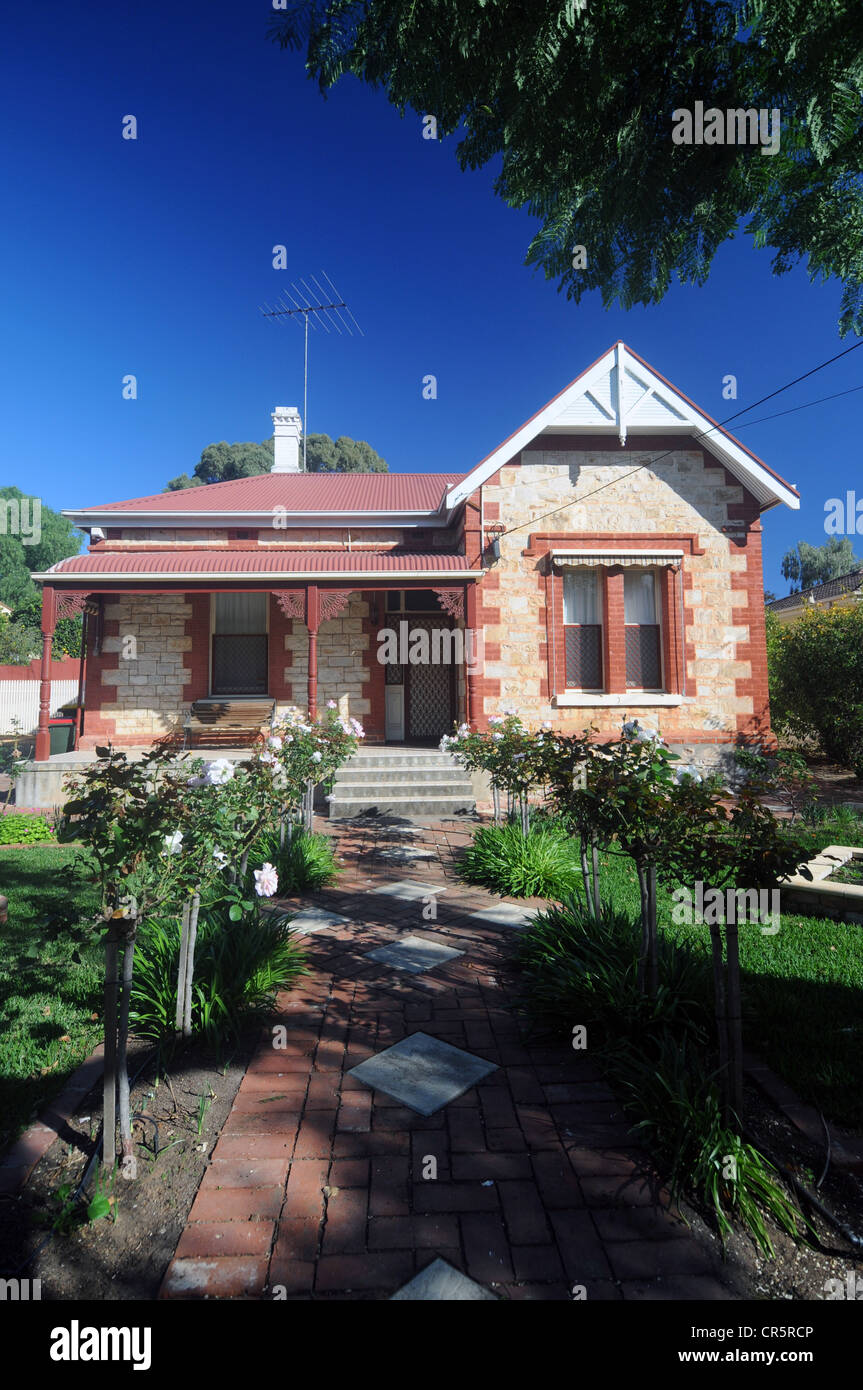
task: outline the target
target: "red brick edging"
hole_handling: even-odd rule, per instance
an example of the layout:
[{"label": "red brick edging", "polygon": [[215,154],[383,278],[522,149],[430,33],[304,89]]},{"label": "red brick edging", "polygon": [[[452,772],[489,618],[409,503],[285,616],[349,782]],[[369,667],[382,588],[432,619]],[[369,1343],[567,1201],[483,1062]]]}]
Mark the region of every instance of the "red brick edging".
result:
[{"label": "red brick edging", "polygon": [[[744,1066],[746,1072],[794,1128],[815,1146],[825,1147],[825,1130],[819,1112],[812,1106],[805,1104],[791,1087],[774,1073],[762,1059],[753,1054],[745,1053]],[[863,1141],[850,1136],[838,1140],[831,1131],[830,1136],[831,1163],[837,1168],[854,1173],[863,1174]]]},{"label": "red brick edging", "polygon": [[63,1090],[0,1160],[0,1192],[9,1194],[17,1191],[25,1185],[36,1165],[52,1145],[79,1108],[82,1101],[98,1082],[103,1072],[104,1044],[100,1043],[72,1075]]}]

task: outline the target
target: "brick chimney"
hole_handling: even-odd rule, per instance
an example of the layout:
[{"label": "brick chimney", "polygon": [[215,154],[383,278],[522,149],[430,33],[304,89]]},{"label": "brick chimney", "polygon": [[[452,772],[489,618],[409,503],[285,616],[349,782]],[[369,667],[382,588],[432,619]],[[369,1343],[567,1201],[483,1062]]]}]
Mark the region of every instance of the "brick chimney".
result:
[{"label": "brick chimney", "polygon": [[271,472],[276,473],[297,472],[301,470],[300,455],[300,444],[302,432],[302,422],[297,407],[277,407],[272,414],[274,426],[274,461]]}]

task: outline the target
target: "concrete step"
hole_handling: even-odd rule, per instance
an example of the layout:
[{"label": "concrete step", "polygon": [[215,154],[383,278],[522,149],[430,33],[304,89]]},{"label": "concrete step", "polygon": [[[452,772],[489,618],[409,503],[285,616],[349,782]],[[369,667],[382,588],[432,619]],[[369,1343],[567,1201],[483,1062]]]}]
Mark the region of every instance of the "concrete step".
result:
[{"label": "concrete step", "polygon": [[432,783],[441,784],[452,784],[453,791],[471,787],[471,780],[461,770],[436,768],[400,768],[359,769],[351,766],[346,769],[341,769],[336,776],[336,785],[339,789],[344,786],[367,787],[400,785],[419,788]]},{"label": "concrete step", "polygon": [[473,799],[462,795],[406,796],[396,796],[384,795],[376,799],[368,795],[349,798],[335,794],[329,804],[331,819],[361,816],[372,811],[412,819],[431,816],[440,818],[462,814],[471,814],[475,808]]},{"label": "concrete step", "polygon": [[418,768],[426,767],[451,768],[461,770],[449,754],[432,751],[416,750],[393,752],[382,751],[365,751],[352,757],[344,766],[352,768],[373,768],[406,767]]},{"label": "concrete step", "polygon": [[475,811],[471,780],[451,756],[436,749],[393,747],[369,747],[362,749],[338,771],[330,804],[330,818],[353,817],[374,811],[400,816],[440,817]]}]

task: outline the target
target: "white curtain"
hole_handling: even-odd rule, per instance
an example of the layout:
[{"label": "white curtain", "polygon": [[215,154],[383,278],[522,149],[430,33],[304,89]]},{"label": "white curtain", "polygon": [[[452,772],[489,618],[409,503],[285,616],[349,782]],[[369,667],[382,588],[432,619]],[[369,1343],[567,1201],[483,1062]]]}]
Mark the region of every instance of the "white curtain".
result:
[{"label": "white curtain", "polygon": [[267,630],[267,595],[262,593],[221,593],[216,595],[215,634],[265,634]]},{"label": "white curtain", "polygon": [[625,624],[653,625],[657,623],[655,576],[654,572],[637,569],[626,570],[624,577],[624,594]]},{"label": "white curtain", "polygon": [[600,576],[597,570],[576,570],[565,573],[563,578],[564,620],[565,625],[588,624],[601,624]]}]

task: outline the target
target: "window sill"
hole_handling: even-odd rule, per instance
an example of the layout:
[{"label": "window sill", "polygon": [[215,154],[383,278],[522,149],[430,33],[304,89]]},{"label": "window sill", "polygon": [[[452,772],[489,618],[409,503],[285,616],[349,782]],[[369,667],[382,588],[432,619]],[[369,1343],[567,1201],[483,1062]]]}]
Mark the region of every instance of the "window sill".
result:
[{"label": "window sill", "polygon": [[637,692],[592,694],[578,691],[565,691],[555,697],[554,704],[559,708],[577,707],[594,708],[608,707],[615,708],[674,707],[684,703],[685,697],[680,694]]}]

